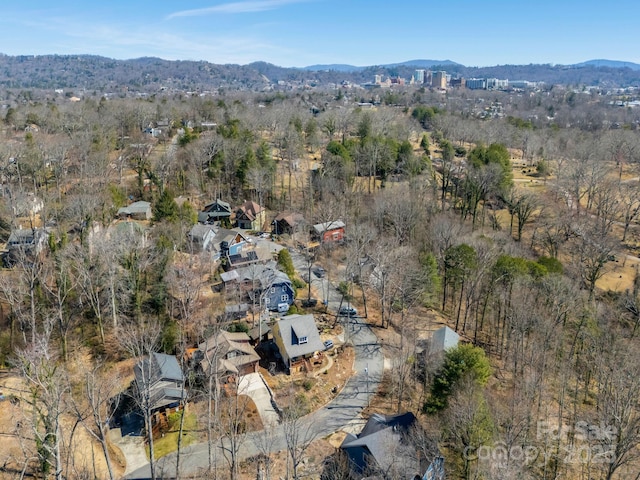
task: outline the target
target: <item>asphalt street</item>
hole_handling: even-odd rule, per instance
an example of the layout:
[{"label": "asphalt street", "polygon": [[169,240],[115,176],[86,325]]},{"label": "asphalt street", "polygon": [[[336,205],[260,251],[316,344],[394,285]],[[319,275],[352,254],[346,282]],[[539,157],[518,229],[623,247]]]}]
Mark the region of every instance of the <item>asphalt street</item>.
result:
[{"label": "asphalt street", "polygon": [[[383,374],[383,356],[381,347],[376,336],[363,319],[340,317],[348,329],[345,336],[355,349],[354,375],[349,379],[344,387],[327,405],[299,420],[299,437],[301,441],[313,438],[320,438],[339,430],[347,425],[366,407],[378,388]],[[254,432],[244,435],[238,456],[238,460],[249,458],[264,451],[260,446],[268,443],[270,453],[287,449],[283,425],[279,425],[268,431]],[[201,442],[183,449],[180,469],[182,474],[194,474],[209,467],[209,445]],[[156,474],[158,478],[175,476],[176,456],[174,452],[164,457],[157,462]],[[337,312],[342,297],[328,281],[314,276],[316,281],[321,282],[328,296],[328,311]],[[126,478],[133,479],[151,478],[149,464],[129,474]],[[306,273],[307,263],[303,255],[292,251],[292,257],[296,269]],[[214,448],[215,460],[218,465],[223,466],[227,464],[222,443]]]}]

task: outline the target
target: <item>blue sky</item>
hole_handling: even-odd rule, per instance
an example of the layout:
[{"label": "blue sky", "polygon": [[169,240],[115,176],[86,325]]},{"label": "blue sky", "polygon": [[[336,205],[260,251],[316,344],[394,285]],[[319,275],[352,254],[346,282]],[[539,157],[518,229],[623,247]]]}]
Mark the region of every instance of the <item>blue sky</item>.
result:
[{"label": "blue sky", "polygon": [[91,0],[30,0],[24,3],[4,0],[0,7],[0,52],[11,55],[48,54],[93,54],[122,59],[153,56],[162,58],[244,64],[260,60],[283,66],[342,63],[357,65],[385,64],[415,59],[448,59],[470,66],[540,63],[569,64],[597,58],[640,62],[640,2],[636,0],[612,1],[595,6],[590,2],[571,0],[542,0],[527,3],[514,0],[424,0],[386,1],[372,0],[190,0],[185,1]]}]

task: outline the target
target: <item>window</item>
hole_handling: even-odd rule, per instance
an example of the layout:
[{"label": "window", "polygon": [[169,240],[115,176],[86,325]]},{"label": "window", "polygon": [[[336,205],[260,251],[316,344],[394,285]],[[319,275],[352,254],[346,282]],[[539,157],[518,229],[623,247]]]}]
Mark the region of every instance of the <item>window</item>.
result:
[{"label": "window", "polygon": [[275,287],[271,287],[270,291],[271,293],[275,293]]},{"label": "window", "polygon": [[309,341],[308,340],[307,336],[302,336],[298,338],[298,344],[305,344]]},{"label": "window", "polygon": [[268,305],[270,304],[270,298],[265,298],[265,304]]},{"label": "window", "polygon": [[286,294],[281,296],[281,301],[283,302],[287,302],[289,298],[290,297]]}]

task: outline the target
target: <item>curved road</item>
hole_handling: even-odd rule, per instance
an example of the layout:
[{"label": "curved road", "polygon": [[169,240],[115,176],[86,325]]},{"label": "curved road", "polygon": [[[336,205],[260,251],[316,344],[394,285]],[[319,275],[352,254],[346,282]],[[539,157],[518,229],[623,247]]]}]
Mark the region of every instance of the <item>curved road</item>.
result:
[{"label": "curved road", "polygon": [[[383,372],[383,354],[377,338],[369,325],[359,318],[351,318],[347,326],[348,330],[345,336],[354,347],[355,351],[354,374],[332,401],[320,409],[308,415],[299,421],[299,439],[301,443],[314,438],[321,438],[343,428],[357,416],[375,394],[379,386]],[[189,475],[208,468],[208,446],[205,442],[182,449],[180,475]],[[239,461],[261,453],[258,446],[261,442],[260,438],[264,436],[264,432],[251,432],[244,437],[239,453]],[[157,478],[174,476],[176,457],[174,453],[157,460],[156,473]],[[277,425],[269,438],[270,452],[274,453],[286,449],[284,430],[282,425]],[[328,293],[329,305],[330,310],[337,311],[341,300],[340,295],[325,279],[320,280]],[[150,479],[150,467],[147,465],[127,475],[127,479]],[[216,457],[219,466],[227,465],[218,445]],[[297,269],[300,265],[300,261],[304,261],[299,254],[291,253]]]}]

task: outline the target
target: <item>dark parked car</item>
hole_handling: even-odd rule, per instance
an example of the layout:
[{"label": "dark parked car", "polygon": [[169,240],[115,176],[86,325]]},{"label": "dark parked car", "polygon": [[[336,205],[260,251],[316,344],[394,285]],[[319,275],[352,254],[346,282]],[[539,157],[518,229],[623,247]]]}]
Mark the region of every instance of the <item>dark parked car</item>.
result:
[{"label": "dark parked car", "polygon": [[348,317],[353,317],[357,316],[357,311],[354,307],[348,306],[344,306],[340,308],[339,313],[341,315],[350,316]]},{"label": "dark parked car", "polygon": [[313,270],[314,274],[319,278],[324,278],[326,273],[325,269],[324,268],[320,266],[316,266]]}]

